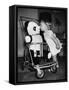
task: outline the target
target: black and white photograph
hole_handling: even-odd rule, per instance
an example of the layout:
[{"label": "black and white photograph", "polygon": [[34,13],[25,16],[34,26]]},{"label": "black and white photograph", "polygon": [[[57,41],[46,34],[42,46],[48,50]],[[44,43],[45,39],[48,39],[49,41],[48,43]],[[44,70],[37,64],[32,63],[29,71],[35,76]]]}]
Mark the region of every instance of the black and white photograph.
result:
[{"label": "black and white photograph", "polygon": [[0,5],[0,49],[0,90],[44,90],[69,90],[69,46],[69,22],[69,0],[1,0]]},{"label": "black and white photograph", "polygon": [[16,66],[16,82],[19,83],[39,83],[46,82],[44,83],[51,82],[62,82],[67,81],[67,8],[61,8],[45,7],[23,6],[17,6],[16,15],[16,27],[15,25],[16,31],[16,47],[14,47],[14,49],[16,48],[16,62],[15,60]]}]

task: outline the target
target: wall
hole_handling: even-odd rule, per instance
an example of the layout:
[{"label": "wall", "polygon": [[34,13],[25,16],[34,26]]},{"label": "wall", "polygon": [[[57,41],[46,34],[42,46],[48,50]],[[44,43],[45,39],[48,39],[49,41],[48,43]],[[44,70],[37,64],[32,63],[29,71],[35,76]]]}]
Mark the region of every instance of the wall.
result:
[{"label": "wall", "polygon": [[24,38],[25,34],[23,29],[22,31],[20,25],[19,20],[20,16],[27,17],[31,18],[38,19],[38,10],[36,9],[31,9],[19,8],[18,11],[18,57],[20,57],[24,56],[24,48],[25,50],[24,43]]}]

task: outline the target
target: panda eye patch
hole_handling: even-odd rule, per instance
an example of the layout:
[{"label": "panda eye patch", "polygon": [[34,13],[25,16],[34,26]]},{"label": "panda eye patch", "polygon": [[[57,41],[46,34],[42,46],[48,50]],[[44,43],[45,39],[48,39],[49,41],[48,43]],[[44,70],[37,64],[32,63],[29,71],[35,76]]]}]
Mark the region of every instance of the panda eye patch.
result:
[{"label": "panda eye patch", "polygon": [[36,27],[34,25],[33,30],[36,31]]}]

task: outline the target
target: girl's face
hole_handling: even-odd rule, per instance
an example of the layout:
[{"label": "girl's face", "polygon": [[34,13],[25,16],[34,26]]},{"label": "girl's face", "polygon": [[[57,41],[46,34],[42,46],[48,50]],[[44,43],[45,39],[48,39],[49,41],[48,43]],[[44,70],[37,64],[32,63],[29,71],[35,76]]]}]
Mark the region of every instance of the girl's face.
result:
[{"label": "girl's face", "polygon": [[50,28],[49,24],[42,21],[41,21],[40,25],[41,31],[45,31],[50,29]]}]

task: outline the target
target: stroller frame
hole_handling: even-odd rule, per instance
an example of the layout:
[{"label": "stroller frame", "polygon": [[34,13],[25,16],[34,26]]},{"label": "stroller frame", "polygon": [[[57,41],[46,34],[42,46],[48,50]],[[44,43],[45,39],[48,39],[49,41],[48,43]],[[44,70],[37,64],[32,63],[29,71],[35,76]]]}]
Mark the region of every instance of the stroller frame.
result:
[{"label": "stroller frame", "polygon": [[[55,61],[46,63],[47,64],[38,65],[40,64],[35,65],[33,59],[31,52],[29,48],[30,47],[28,47],[31,60],[31,66],[34,67],[32,68],[36,70],[36,77],[39,79],[43,78],[45,74],[45,70],[44,72],[45,69],[50,69],[48,70],[54,73],[58,72],[57,71],[57,66],[56,68],[57,64]],[[42,47],[41,52],[42,50],[42,55],[43,53],[43,43],[41,43]]]}]

